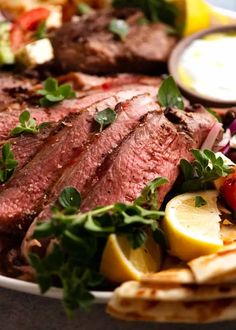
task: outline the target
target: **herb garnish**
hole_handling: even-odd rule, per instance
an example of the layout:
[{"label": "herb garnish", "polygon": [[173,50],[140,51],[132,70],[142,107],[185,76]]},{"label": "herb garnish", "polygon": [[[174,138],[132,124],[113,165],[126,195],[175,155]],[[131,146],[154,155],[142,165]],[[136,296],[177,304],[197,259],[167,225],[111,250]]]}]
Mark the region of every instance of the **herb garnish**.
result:
[{"label": "herb garnish", "polygon": [[46,21],[44,21],[40,23],[39,24],[33,36],[34,36],[35,40],[39,40],[47,37],[47,32]]},{"label": "herb garnish", "polygon": [[22,133],[37,134],[41,128],[46,127],[44,126],[48,123],[42,123],[39,125],[36,124],[36,120],[32,118],[30,118],[30,112],[27,110],[26,110],[22,112],[19,117],[20,124],[17,125],[11,132],[11,136],[16,136],[22,134]]},{"label": "herb garnish", "polygon": [[153,22],[161,21],[171,25],[174,26],[176,22],[176,19],[178,15],[178,11],[176,6],[168,1],[164,0],[113,0],[112,3],[113,7],[118,8],[128,7],[131,8],[137,8],[143,11],[146,17]]},{"label": "herb garnish", "polygon": [[212,108],[206,107],[205,109],[211,114],[218,120],[218,122],[222,123],[222,119],[221,118]]},{"label": "herb garnish", "polygon": [[128,35],[129,31],[129,26],[127,22],[121,19],[112,19],[109,26],[109,31],[116,35],[118,35],[121,40],[124,40],[127,35]]},{"label": "herb garnish", "polygon": [[83,15],[92,13],[93,11],[93,9],[86,3],[83,2],[79,3],[77,7],[78,11],[78,13]]},{"label": "herb garnish", "polygon": [[162,180],[156,179],[154,184],[149,183],[149,188],[145,188],[141,194],[146,197],[142,199],[138,198],[134,204],[129,204],[119,203],[103,207],[100,207],[85,213],[80,213],[68,214],[68,209],[78,208],[80,204],[80,194],[75,188],[71,187],[66,188],[61,194],[59,198],[60,206],[65,208],[61,209],[54,207],[52,210],[52,216],[50,221],[38,224],[33,235],[34,239],[53,239],[54,244],[49,253],[42,259],[33,253],[29,257],[30,262],[37,274],[37,280],[43,293],[47,291],[53,284],[53,279],[57,279],[63,288],[64,294],[63,302],[68,315],[72,316],[74,310],[78,308],[85,308],[89,307],[94,298],[89,291],[102,283],[103,279],[99,271],[100,263],[102,255],[108,236],[113,233],[125,236],[135,250],[145,242],[148,232],[152,233],[155,240],[159,243],[164,244],[163,234],[160,228],[158,222],[165,213],[157,210],[148,210],[137,204],[138,199],[142,205],[142,200],[150,206],[152,202],[147,199],[150,195],[152,200],[155,193],[154,188],[160,186]]},{"label": "herb garnish", "polygon": [[207,203],[205,199],[201,196],[196,196],[195,199],[195,207],[199,207],[198,208],[206,205]]},{"label": "herb garnish", "polygon": [[173,78],[174,77],[169,76],[164,80],[159,89],[157,99],[158,97],[158,101],[162,107],[168,108],[175,107],[182,110],[184,109],[184,104],[181,93],[180,92]]},{"label": "herb garnish", "polygon": [[97,123],[100,124],[100,132],[107,126],[114,122],[116,118],[116,113],[113,109],[109,108],[105,108],[107,109],[100,111],[96,114],[94,118]]},{"label": "herb garnish", "polygon": [[12,175],[14,171],[18,164],[18,162],[14,159],[14,155],[10,148],[10,143],[7,143],[3,145],[2,150],[2,158],[0,158],[0,182],[3,183],[7,181]]},{"label": "herb garnish", "polygon": [[145,206],[147,208],[154,209],[152,210],[157,210],[159,209],[158,204],[157,193],[160,186],[165,184],[169,182],[168,181],[166,178],[160,177],[150,182],[143,190],[140,196],[140,197],[137,198],[134,203],[137,205]]},{"label": "herb garnish", "polygon": [[183,192],[187,192],[207,189],[207,188],[211,187],[213,181],[221,177],[225,177],[229,174],[234,172],[233,168],[225,164],[221,156],[217,157],[215,153],[209,150],[200,151],[202,150],[194,149],[191,151],[195,159],[192,164],[183,158],[180,163],[185,182],[182,184],[181,191]]},{"label": "herb garnish", "polygon": [[57,80],[53,78],[49,77],[43,84],[44,89],[37,91],[38,95],[39,94],[44,96],[40,99],[40,104],[45,107],[48,107],[65,99],[67,99],[74,98],[76,95],[72,88],[73,87],[69,84],[63,84],[59,86]]}]

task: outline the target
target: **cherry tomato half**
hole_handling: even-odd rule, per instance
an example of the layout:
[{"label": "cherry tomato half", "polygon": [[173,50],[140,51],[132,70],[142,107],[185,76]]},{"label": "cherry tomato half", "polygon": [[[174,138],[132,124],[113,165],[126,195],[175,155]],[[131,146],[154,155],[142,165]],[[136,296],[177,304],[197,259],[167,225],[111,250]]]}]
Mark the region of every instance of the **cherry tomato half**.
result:
[{"label": "cherry tomato half", "polygon": [[236,173],[232,173],[234,174],[229,175],[224,182],[224,183],[221,189],[221,192],[223,196],[225,201],[232,209],[236,211]]}]

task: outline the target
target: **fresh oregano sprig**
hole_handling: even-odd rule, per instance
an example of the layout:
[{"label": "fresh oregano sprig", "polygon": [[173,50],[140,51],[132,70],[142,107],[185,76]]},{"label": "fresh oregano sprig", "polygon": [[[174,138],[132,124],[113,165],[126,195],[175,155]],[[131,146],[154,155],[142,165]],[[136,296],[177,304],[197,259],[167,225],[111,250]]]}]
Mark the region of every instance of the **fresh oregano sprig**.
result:
[{"label": "fresh oregano sprig", "polygon": [[43,84],[43,89],[37,91],[37,93],[43,96],[40,100],[40,104],[45,107],[48,107],[53,105],[54,104],[66,99],[74,98],[76,95],[70,84],[65,84],[59,85],[57,80],[51,77],[49,77]]},{"label": "fresh oregano sprig", "polygon": [[114,110],[110,108],[107,108],[101,111],[97,112],[94,118],[96,122],[100,125],[100,132],[106,127],[111,124],[115,121],[117,115],[115,111]]},{"label": "fresh oregano sprig", "polygon": [[222,157],[216,155],[213,151],[207,150],[201,151],[203,150],[194,149],[191,151],[195,159],[192,164],[184,159],[181,160],[180,165],[184,177],[184,181],[181,188],[181,192],[187,192],[201,190],[211,188],[213,181],[221,177],[225,177],[229,174],[234,172],[233,168],[225,164]]},{"label": "fresh oregano sprig", "polygon": [[159,243],[163,243],[163,236],[158,223],[164,213],[156,209],[150,210],[144,208],[139,204],[151,204],[146,197],[154,194],[154,186],[160,187],[160,180],[159,183],[149,184],[149,188],[145,188],[143,192],[144,198],[138,199],[139,203],[130,204],[118,203],[94,209],[85,213],[78,213],[78,209],[80,205],[81,199],[79,192],[74,187],[67,187],[61,194],[58,200],[58,208],[53,207],[51,220],[37,225],[34,235],[34,239],[53,239],[53,245],[45,257],[41,258],[34,254],[30,254],[29,259],[31,264],[35,270],[37,275],[37,281],[39,284],[42,292],[46,292],[53,284],[54,278],[59,282],[63,289],[63,303],[68,314],[70,317],[77,308],[87,308],[92,302],[94,298],[89,291],[102,283],[103,279],[99,272],[100,262],[107,239],[110,234],[115,233],[126,237],[134,249],[140,247],[145,241],[147,237],[147,232],[152,233],[155,240]]},{"label": "fresh oregano sprig", "polygon": [[182,96],[179,89],[176,84],[173,78],[174,77],[168,76],[162,83],[159,89],[157,97],[159,103],[161,107],[167,108],[176,107],[179,109],[184,110],[184,104]]},{"label": "fresh oregano sprig", "polygon": [[79,14],[84,15],[91,14],[93,11],[92,7],[87,4],[87,3],[82,2],[78,4],[77,9]]},{"label": "fresh oregano sprig", "polygon": [[14,171],[18,164],[18,161],[14,159],[14,155],[10,148],[10,143],[7,143],[3,145],[2,150],[2,156],[0,159],[0,182],[3,183],[7,181],[12,175],[14,172]]},{"label": "fresh oregano sprig", "polygon": [[19,121],[20,123],[11,131],[10,135],[13,136],[17,136],[23,133],[33,134],[37,134],[40,130],[41,128],[46,127],[44,126],[48,123],[42,123],[39,125],[37,125],[36,120],[32,118],[31,119],[30,112],[27,110],[26,110],[22,112],[19,117]]},{"label": "fresh oregano sprig", "polygon": [[129,25],[128,24],[125,20],[119,19],[112,19],[112,20],[109,25],[109,31],[116,35],[122,40],[124,40],[128,34],[130,29]]}]

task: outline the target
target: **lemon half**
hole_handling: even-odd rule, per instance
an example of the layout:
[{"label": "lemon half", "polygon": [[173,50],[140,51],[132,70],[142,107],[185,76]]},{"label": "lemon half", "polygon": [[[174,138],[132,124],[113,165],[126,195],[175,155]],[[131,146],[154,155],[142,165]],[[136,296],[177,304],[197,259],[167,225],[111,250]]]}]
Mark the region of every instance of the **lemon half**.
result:
[{"label": "lemon half", "polygon": [[160,270],[161,262],[161,250],[158,244],[154,241],[152,237],[148,238],[143,246],[137,249],[132,249],[128,241],[125,237],[112,234],[109,237],[103,253],[100,269],[105,278],[114,283],[121,283],[125,281],[134,280],[139,280],[143,273],[149,273],[156,272]]},{"label": "lemon half", "polygon": [[[187,261],[200,256],[213,253],[220,249],[223,245],[220,233],[220,220],[219,211],[217,207],[217,191],[202,191],[202,192],[182,194],[172,199],[166,206],[166,213],[164,221],[164,229],[166,233],[170,248],[170,253],[173,255],[178,257],[183,260]],[[206,205],[199,207],[195,207],[195,202],[196,196],[201,196],[206,201]]]}]

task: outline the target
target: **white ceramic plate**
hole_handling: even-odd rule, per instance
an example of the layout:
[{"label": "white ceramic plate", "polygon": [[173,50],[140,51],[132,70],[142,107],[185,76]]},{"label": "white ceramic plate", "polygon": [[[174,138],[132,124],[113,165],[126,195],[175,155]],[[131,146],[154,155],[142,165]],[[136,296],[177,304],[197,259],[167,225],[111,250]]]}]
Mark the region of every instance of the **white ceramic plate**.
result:
[{"label": "white ceramic plate", "polygon": [[[41,295],[39,287],[37,284],[24,281],[10,278],[5,276],[0,276],[0,287],[14,290],[16,291],[23,292],[35,295]],[[107,303],[110,298],[111,298],[112,292],[108,292],[99,291],[95,292],[91,292],[94,294],[95,298],[95,303],[99,304],[103,304]],[[58,288],[51,288],[48,292],[43,295],[43,296],[56,299],[62,299],[62,290]]]},{"label": "white ceramic plate", "polygon": [[[0,287],[17,291],[35,295],[41,295],[39,287],[37,284],[24,281],[15,279],[0,275]],[[94,292],[91,292],[94,294],[95,298],[95,303],[100,304],[104,304],[108,302],[112,295],[112,292],[98,291]],[[48,292],[43,295],[43,296],[56,299],[62,299],[62,290],[58,288],[51,288]],[[236,14],[234,11],[226,10],[223,9],[218,7],[217,11],[229,16],[233,18],[236,18]]]}]

